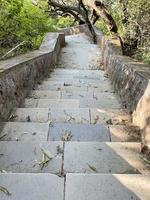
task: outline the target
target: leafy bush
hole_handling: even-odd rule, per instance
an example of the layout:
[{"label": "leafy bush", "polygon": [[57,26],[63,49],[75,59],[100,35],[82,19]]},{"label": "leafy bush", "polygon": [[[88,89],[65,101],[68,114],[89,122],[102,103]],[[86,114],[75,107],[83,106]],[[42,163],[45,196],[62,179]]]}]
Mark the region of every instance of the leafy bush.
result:
[{"label": "leafy bush", "polygon": [[45,9],[41,9],[41,7],[33,5],[30,0],[0,0],[0,6],[1,4],[0,11],[0,43],[1,49],[0,56],[5,53],[10,49],[12,48],[23,41],[25,41],[25,45],[21,47],[20,46],[19,52],[17,50],[17,54],[20,52],[21,53],[38,48],[41,43],[42,40],[45,33],[55,31],[54,25],[55,21],[56,20],[51,19],[45,11]]},{"label": "leafy bush", "polygon": [[105,23],[102,19],[100,21],[99,19],[96,23],[96,26],[104,35],[109,36],[110,34],[110,32],[109,32]]},{"label": "leafy bush", "polygon": [[[144,0],[135,0],[137,1],[131,0],[120,0],[122,1],[114,0],[104,0],[105,5],[109,8],[109,12],[113,17],[117,24],[118,28],[118,33],[123,39],[127,44],[131,44],[134,41],[138,40],[137,49],[134,53],[133,57],[141,61],[141,60],[145,62],[146,63],[150,63],[150,31],[149,33],[150,27],[150,1]],[[106,29],[105,23],[100,20],[101,21],[97,23],[98,26],[105,35],[109,34],[107,30]]]},{"label": "leafy bush", "polygon": [[67,16],[68,17],[60,17],[57,22],[57,25],[56,26],[60,28],[64,28],[69,27],[74,23],[73,19],[71,17]]}]

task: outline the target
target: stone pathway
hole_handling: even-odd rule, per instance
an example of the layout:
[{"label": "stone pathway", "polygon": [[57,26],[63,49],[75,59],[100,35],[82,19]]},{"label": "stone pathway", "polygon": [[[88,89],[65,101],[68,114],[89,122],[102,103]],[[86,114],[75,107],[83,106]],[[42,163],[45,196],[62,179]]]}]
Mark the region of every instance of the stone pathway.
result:
[{"label": "stone pathway", "polygon": [[135,200],[139,199],[146,200],[150,200],[150,174],[149,168],[144,162],[140,152],[140,142],[131,142],[128,130],[124,123],[129,117],[121,107],[119,99],[116,95],[109,81],[109,77],[102,71],[97,70],[100,64],[101,53],[97,46],[91,43],[85,35],[81,34],[67,37],[67,46],[63,48],[60,57],[57,67],[49,76],[46,80],[37,86],[31,93],[22,106],[12,113],[8,122],[0,124],[1,133],[0,136],[0,197],[1,200],[98,200]]}]

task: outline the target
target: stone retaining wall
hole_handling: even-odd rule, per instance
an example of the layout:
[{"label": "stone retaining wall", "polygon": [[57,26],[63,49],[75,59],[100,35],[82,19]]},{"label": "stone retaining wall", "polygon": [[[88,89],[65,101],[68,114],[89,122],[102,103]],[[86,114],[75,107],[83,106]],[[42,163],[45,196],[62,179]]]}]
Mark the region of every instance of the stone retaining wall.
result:
[{"label": "stone retaining wall", "polygon": [[97,32],[97,40],[98,44],[102,50],[103,60],[103,66],[105,71],[109,74],[114,87],[119,94],[122,101],[124,107],[128,109],[128,110],[132,115],[132,119],[133,125],[137,126],[141,129],[142,135],[143,146],[150,148],[150,79],[150,66],[136,61],[128,57],[122,55],[121,47],[119,43],[119,40],[115,39],[107,40],[102,34]]},{"label": "stone retaining wall", "polygon": [[65,38],[64,34],[53,33],[49,33],[47,34],[46,34],[45,38],[39,50],[33,51],[20,56],[3,61],[0,62],[0,120],[3,121],[7,119],[10,114],[10,112],[22,102],[27,95],[31,89],[33,89],[36,83],[41,80],[54,68],[57,57],[60,51],[60,48],[65,45]]}]

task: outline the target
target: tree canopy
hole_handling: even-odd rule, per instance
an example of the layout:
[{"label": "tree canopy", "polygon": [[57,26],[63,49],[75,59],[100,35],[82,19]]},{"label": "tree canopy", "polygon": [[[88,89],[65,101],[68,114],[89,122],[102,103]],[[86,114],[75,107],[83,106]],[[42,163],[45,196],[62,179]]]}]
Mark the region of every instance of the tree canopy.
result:
[{"label": "tree canopy", "polygon": [[134,57],[147,63],[150,63],[150,32],[149,34],[150,26],[150,2],[146,0],[105,0],[101,1],[97,0],[0,0],[0,44],[1,48],[0,53],[0,57],[6,53],[10,49],[24,41],[24,45],[19,47],[17,54],[38,48],[42,40],[45,33],[51,31],[57,31],[58,28],[71,26],[73,25],[86,23],[93,34],[93,39],[95,39],[93,25],[95,25],[107,36],[114,34],[120,38],[124,53],[126,55]]}]

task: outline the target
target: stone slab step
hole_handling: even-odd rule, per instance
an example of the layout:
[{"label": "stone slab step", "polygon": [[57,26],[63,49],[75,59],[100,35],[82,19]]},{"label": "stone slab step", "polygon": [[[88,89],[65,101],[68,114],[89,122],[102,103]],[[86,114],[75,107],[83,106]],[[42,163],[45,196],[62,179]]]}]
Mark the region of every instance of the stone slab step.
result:
[{"label": "stone slab step", "polygon": [[99,199],[106,200],[149,200],[150,198],[150,176],[142,175],[130,175],[132,174],[124,175],[120,174],[114,175],[88,174],[90,175],[84,174],[67,174],[66,181],[66,193],[65,191],[66,196],[65,200],[71,200],[101,200]]},{"label": "stone slab step", "polygon": [[130,126],[132,127],[129,126],[129,127],[125,125],[109,125],[109,129],[111,136],[111,141],[114,142],[140,142],[141,140],[141,134],[140,129],[139,131],[136,127],[132,126],[134,127]]},{"label": "stone slab step", "polygon": [[81,91],[61,91],[61,98],[64,99],[80,99],[78,100],[83,99],[93,99],[93,92]]},{"label": "stone slab step", "polygon": [[39,90],[43,90],[58,91],[69,91],[67,92],[75,91],[85,91],[85,93],[88,89],[88,87],[86,86],[81,85],[77,86],[67,86],[55,85],[51,85],[49,81],[45,81],[40,85],[38,85],[36,89]]},{"label": "stone slab step", "polygon": [[[87,46],[86,44],[86,47],[81,48],[81,46],[68,47],[65,48],[60,55],[59,61],[57,62],[57,66],[60,67],[75,69],[98,69],[100,65],[101,61],[100,63],[101,57],[101,53],[99,49],[92,46]],[[94,54],[92,53],[95,52]]]},{"label": "stone slab step", "polygon": [[[19,173],[45,173],[45,172],[49,173],[60,174],[61,173],[62,161],[62,155],[58,149],[63,149],[63,143],[61,142],[17,142],[14,141],[10,142],[0,142],[0,171],[4,170],[8,172]],[[42,165],[37,164],[43,161],[43,155],[42,150],[46,151],[50,154],[51,154],[53,158],[46,164],[45,164],[42,169]]]},{"label": "stone slab step", "polygon": [[[93,99],[91,98],[87,99],[86,97],[84,100],[81,94],[79,97],[79,101],[78,99],[70,99],[72,98],[64,99],[29,99],[25,99],[25,102],[19,107],[32,108],[80,108],[99,108],[104,109],[102,108],[109,109],[119,109],[121,108],[121,104],[116,100],[102,99],[98,100],[93,98]],[[72,97],[70,92],[68,95],[68,97]]]},{"label": "stone slab step", "polygon": [[73,44],[74,45],[76,43],[81,44],[79,43],[88,44],[92,44],[91,41],[90,41],[88,36],[86,35],[84,34],[86,33],[78,33],[80,34],[72,35],[68,35],[66,36],[66,40],[68,44],[68,45]]},{"label": "stone slab step", "polygon": [[[68,85],[73,83],[78,84],[80,83],[85,84],[89,83],[89,79],[88,78],[86,79],[87,78],[82,79],[81,77],[81,79],[77,78],[72,77],[74,76],[69,77],[69,74],[68,77],[64,78],[66,77],[63,78],[61,75],[60,78],[58,74],[58,76],[56,75],[51,76],[50,78],[44,79],[47,81],[62,82],[64,86],[65,83],[67,85],[68,83]],[[95,84],[99,85],[100,84],[104,81],[104,82],[108,81],[105,77],[101,76],[99,80],[97,79],[91,79],[90,82],[91,84]]]},{"label": "stone slab step", "polygon": [[107,93],[113,93],[114,91],[114,90],[110,84],[109,82],[105,82],[103,83],[99,86],[93,85],[92,84],[88,86],[87,91],[90,92],[98,93],[102,93],[107,92],[105,93],[109,92]]},{"label": "stone slab step", "polygon": [[50,89],[55,90],[53,89],[58,90],[59,87],[61,89],[59,90],[64,90],[65,88],[72,87],[86,88],[87,87],[90,89],[88,90],[96,89],[95,91],[101,91],[101,88],[105,87],[103,88],[106,89],[110,89],[108,90],[112,89],[109,83],[110,82],[104,82],[100,81],[97,83],[83,82],[85,83],[79,82],[79,83],[75,81],[73,81],[73,80],[69,82],[70,81],[65,82],[61,81],[57,81],[45,80],[47,81],[43,81],[43,83],[39,85],[38,84],[38,89],[41,89],[47,87]]},{"label": "stone slab step", "polygon": [[89,99],[93,99],[93,92],[76,91],[71,91],[69,92],[63,91],[59,92],[61,91],[56,91],[57,92],[61,95],[57,96],[56,97],[56,98],[55,97],[51,98],[51,93],[55,92],[55,91],[45,90],[41,91],[43,90],[36,90],[31,93],[33,94],[30,94],[29,98],[38,99],[82,99],[88,98]]},{"label": "stone slab step", "polygon": [[68,79],[73,79],[71,80],[77,79],[84,80],[95,81],[95,80],[99,81],[103,79],[103,76],[99,76],[98,74],[98,76],[88,75],[84,75],[80,74],[82,75],[78,74],[80,75],[66,74],[58,74],[60,75],[51,73],[49,77],[51,80],[56,79],[54,78],[59,79],[63,79],[61,80]]},{"label": "stone slab step", "polygon": [[52,123],[49,130],[49,136],[48,140],[53,141],[60,141],[64,138],[62,137],[68,134],[69,137],[68,140],[75,141],[98,141],[103,142],[110,141],[110,134],[108,129],[103,125],[98,125],[80,124],[60,123]]},{"label": "stone slab step", "polygon": [[78,70],[72,69],[74,70],[68,69],[55,69],[55,71],[51,73],[51,77],[54,77],[52,76],[57,75],[57,77],[60,76],[58,77],[63,77],[64,75],[64,78],[67,77],[71,76],[75,78],[82,79],[80,78],[85,79],[95,79],[100,80],[100,76],[101,78],[102,76],[104,73],[105,72],[101,72],[98,70]]},{"label": "stone slab step", "polygon": [[118,143],[108,142],[104,143],[96,142],[68,142],[65,144],[64,163],[64,171],[67,173],[93,173],[114,174],[112,173],[119,174],[129,174],[146,173],[150,173],[145,164],[140,154],[140,150],[141,146],[140,143]]},{"label": "stone slab step", "polygon": [[25,99],[25,101],[22,107],[29,108],[37,108],[35,107],[40,108],[79,108],[80,102],[79,104],[79,100],[69,99]]},{"label": "stone slab step", "polygon": [[[61,91],[61,98],[64,99],[73,99],[86,100],[84,101],[88,100],[95,101],[95,103],[99,103],[98,102],[103,100],[104,101],[109,103],[110,102],[118,103],[119,105],[121,104],[119,100],[116,96],[116,95],[111,92],[107,92],[95,93],[92,91],[88,92],[80,91],[72,91],[68,92],[64,91]],[[46,90],[45,93],[47,92]]]},{"label": "stone slab step", "polygon": [[30,98],[39,99],[39,98],[44,99],[44,98],[47,99],[45,98],[50,99],[60,99],[61,95],[61,92],[59,91],[48,91],[36,90],[32,90],[31,94],[29,96]]},{"label": "stone slab step", "polygon": [[59,200],[63,200],[64,184],[64,179],[52,174],[31,174],[25,173],[27,174],[0,174],[0,186],[2,186],[6,188],[11,194],[12,195],[6,195],[5,193],[1,192],[0,193],[0,199],[3,200],[28,200],[26,199],[35,200]]},{"label": "stone slab step", "polygon": [[102,108],[91,108],[90,111],[91,120],[91,124],[99,124],[103,123],[109,125],[119,125],[124,124],[124,121],[129,121],[131,120],[129,115],[122,109]]},{"label": "stone slab step", "polygon": [[7,122],[5,123],[0,123],[1,131],[0,135],[1,141],[37,141],[47,141],[49,129],[49,123],[30,123],[24,122],[26,123],[18,122]]},{"label": "stone slab step", "polygon": [[60,122],[79,123],[90,123],[90,117],[89,110],[88,108],[62,109],[58,109],[52,108],[54,109],[44,108],[18,108],[15,113],[11,116],[13,117],[12,121],[23,122]]},{"label": "stone slab step", "polygon": [[85,70],[71,69],[61,69],[58,68],[56,69],[51,73],[57,75],[63,75],[61,74],[66,75],[66,74],[73,75],[80,75],[78,74],[83,75],[92,75],[90,74],[95,75],[96,75],[96,76],[100,74],[101,72],[98,70]]},{"label": "stone slab step", "polygon": [[121,109],[122,106],[121,105],[117,100],[114,100],[102,98],[98,100],[99,99],[94,99],[95,98],[91,99],[80,99],[80,103],[79,104],[80,108],[84,108],[88,107],[90,108],[105,109],[103,108],[108,109]]}]

